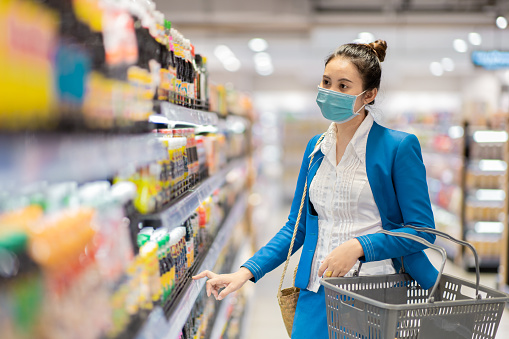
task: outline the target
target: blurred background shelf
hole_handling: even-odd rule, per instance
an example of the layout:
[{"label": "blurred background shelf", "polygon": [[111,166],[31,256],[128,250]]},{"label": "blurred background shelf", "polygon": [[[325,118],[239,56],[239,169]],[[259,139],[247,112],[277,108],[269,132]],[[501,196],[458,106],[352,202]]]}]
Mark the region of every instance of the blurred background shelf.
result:
[{"label": "blurred background shelf", "polygon": [[76,181],[80,183],[106,178],[111,178],[120,170],[127,168],[135,168],[158,160],[167,156],[167,152],[153,135],[121,135],[97,133],[89,134],[22,133],[9,135],[0,135],[0,189],[10,190],[39,181],[45,181],[52,183],[67,181]]}]

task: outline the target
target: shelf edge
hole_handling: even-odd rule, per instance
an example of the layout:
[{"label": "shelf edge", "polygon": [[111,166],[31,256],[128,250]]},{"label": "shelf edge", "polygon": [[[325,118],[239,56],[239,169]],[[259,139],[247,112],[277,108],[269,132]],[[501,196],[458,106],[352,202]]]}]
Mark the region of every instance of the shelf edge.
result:
[{"label": "shelf edge", "polygon": [[[224,247],[231,236],[231,232],[244,214],[247,203],[247,195],[244,193],[237,201],[233,207],[210,248],[207,257],[200,267],[199,271],[208,270],[213,269],[221,251]],[[169,328],[163,331],[167,334],[163,337],[166,339],[173,339],[177,338],[185,323],[199,293],[205,284],[206,280],[202,279],[198,281],[193,281],[185,293],[179,304],[174,312],[175,316],[169,318],[168,320]],[[158,331],[160,335],[162,331]]]}]

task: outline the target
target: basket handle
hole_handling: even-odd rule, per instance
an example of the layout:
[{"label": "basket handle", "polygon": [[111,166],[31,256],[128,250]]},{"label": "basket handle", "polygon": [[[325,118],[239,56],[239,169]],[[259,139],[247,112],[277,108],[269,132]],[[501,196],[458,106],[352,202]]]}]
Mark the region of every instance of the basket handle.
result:
[{"label": "basket handle", "polygon": [[438,287],[439,282],[440,282],[444,267],[447,259],[447,255],[445,249],[437,245],[433,244],[422,238],[418,236],[412,234],[404,233],[398,233],[385,230],[381,230],[376,233],[381,233],[393,236],[405,238],[418,242],[441,253],[442,257],[442,260],[438,274],[437,279],[431,291],[427,300],[428,303],[434,303],[434,295]]},{"label": "basket handle", "polygon": [[457,239],[448,234],[444,232],[439,231],[435,229],[426,227],[418,227],[411,225],[404,225],[404,227],[410,228],[417,231],[433,234],[449,240],[456,243],[469,248],[472,252],[474,256],[475,265],[476,271],[476,295],[477,299],[481,299],[481,295],[479,294],[480,276],[480,269],[478,255],[476,250],[473,245],[465,241]]}]

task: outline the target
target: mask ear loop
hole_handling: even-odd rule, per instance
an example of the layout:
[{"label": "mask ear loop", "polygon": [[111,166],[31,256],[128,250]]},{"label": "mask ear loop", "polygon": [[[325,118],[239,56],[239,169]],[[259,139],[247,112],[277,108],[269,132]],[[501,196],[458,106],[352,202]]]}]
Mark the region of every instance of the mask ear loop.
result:
[{"label": "mask ear loop", "polygon": [[365,103],[362,107],[361,105],[361,108],[357,111],[354,113],[357,115],[359,115],[359,113],[366,105]]},{"label": "mask ear loop", "polygon": [[[359,115],[359,112],[368,104],[365,104],[361,106],[362,107],[358,109],[360,110],[355,111],[354,114]],[[366,92],[368,91],[366,90],[364,91],[355,97],[358,97],[365,93]],[[355,106],[355,103],[354,104]]]}]

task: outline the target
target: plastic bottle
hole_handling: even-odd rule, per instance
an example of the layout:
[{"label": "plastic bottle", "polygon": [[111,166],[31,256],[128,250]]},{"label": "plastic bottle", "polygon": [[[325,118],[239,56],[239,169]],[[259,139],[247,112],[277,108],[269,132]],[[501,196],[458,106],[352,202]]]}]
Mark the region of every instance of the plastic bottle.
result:
[{"label": "plastic bottle", "polygon": [[199,233],[199,217],[197,212],[194,212],[192,216],[191,217],[191,222],[193,230],[194,247],[195,251],[194,250],[195,260],[200,252],[199,246],[200,242]]},{"label": "plastic bottle", "polygon": [[179,232],[177,229],[173,229],[170,233],[169,238],[170,236],[170,240],[171,254],[174,264],[175,268],[175,284],[179,284],[181,276],[180,271],[181,262],[179,254],[179,243],[180,239],[179,236]]},{"label": "plastic bottle", "polygon": [[193,232],[192,228],[191,221],[192,220],[188,219],[184,222],[184,227],[186,232],[185,234],[186,248],[186,252],[187,268],[191,267],[194,261],[194,245]]},{"label": "plastic bottle", "polygon": [[175,274],[175,263],[171,254],[171,242],[169,233],[166,233],[164,237],[165,241],[165,256],[169,266],[170,271],[169,272],[169,282],[168,280],[169,287],[168,298],[170,297],[175,287],[176,282],[175,279],[176,279]]},{"label": "plastic bottle", "polygon": [[140,253],[139,255],[143,261],[148,279],[148,283],[150,287],[150,293],[152,304],[156,304],[160,300],[162,293],[161,285],[160,283],[159,264],[157,255],[158,253],[158,244],[152,241],[147,241],[140,249]]}]

